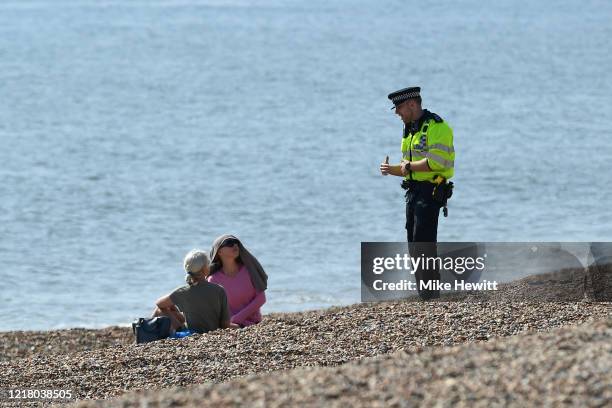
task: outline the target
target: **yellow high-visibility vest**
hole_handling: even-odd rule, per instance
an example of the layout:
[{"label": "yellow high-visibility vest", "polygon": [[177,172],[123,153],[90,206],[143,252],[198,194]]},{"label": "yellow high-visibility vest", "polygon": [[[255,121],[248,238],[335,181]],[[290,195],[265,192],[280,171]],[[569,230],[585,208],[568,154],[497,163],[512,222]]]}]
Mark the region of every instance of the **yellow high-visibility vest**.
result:
[{"label": "yellow high-visibility vest", "polygon": [[427,172],[419,171],[409,171],[405,178],[406,180],[423,181],[432,181],[438,174],[448,180],[454,176],[454,167],[455,153],[453,143],[453,132],[449,125],[438,116],[425,110],[424,113],[426,116],[419,130],[413,134],[405,130],[401,147],[403,160],[416,161],[426,158],[429,166],[432,171]]}]

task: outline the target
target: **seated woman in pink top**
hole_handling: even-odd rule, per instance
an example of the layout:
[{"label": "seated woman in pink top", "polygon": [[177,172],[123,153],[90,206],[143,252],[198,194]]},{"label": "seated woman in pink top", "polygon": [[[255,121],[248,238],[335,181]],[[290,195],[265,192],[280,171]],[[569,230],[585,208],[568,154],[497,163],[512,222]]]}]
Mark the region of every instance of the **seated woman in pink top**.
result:
[{"label": "seated woman in pink top", "polygon": [[210,274],[207,279],[210,283],[216,283],[224,288],[227,296],[231,318],[231,323],[244,327],[259,323],[262,319],[260,308],[266,302],[265,291],[267,287],[267,275],[258,261],[242,244],[234,235],[223,235],[215,240],[212,247],[210,259],[213,260],[210,267]]}]

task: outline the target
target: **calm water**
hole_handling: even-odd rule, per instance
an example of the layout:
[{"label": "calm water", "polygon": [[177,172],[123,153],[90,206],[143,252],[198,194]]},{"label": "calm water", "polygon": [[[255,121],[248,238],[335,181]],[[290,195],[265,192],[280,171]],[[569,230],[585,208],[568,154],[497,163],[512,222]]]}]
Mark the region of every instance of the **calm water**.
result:
[{"label": "calm water", "polygon": [[207,248],[215,237],[226,232],[236,233],[267,269],[270,279],[265,312],[301,310],[360,301],[360,241],[399,241],[405,238],[403,197],[398,178],[379,176],[378,165],[388,153],[394,162],[400,158],[401,124],[389,109],[388,92],[407,86],[421,84],[425,106],[449,120],[455,132],[457,186],[448,217],[440,222],[440,241],[571,241],[612,240],[609,209],[612,108],[612,4],[606,1],[505,1],[492,3],[440,1],[425,7],[423,2],[293,1],[5,1],[0,4],[0,269],[1,330],[125,324],[151,310],[154,300],[182,283],[182,256],[193,247]]}]

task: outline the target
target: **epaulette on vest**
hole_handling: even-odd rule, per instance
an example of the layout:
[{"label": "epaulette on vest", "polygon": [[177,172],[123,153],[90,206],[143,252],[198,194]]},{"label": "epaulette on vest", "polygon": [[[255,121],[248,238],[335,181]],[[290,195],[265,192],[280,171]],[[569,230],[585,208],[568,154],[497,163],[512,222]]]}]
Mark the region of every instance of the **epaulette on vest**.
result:
[{"label": "epaulette on vest", "polygon": [[438,114],[432,112],[426,111],[427,116],[426,119],[426,120],[433,119],[436,123],[440,123],[444,121],[443,120]]},{"label": "epaulette on vest", "polygon": [[[443,119],[438,115],[425,109],[424,108],[422,117],[419,120],[416,128],[413,128],[413,132],[416,132],[417,130],[422,128],[424,123],[427,122],[432,119],[437,123],[442,123]],[[408,136],[410,132],[410,130],[406,124],[404,127],[403,136],[404,138]]]}]

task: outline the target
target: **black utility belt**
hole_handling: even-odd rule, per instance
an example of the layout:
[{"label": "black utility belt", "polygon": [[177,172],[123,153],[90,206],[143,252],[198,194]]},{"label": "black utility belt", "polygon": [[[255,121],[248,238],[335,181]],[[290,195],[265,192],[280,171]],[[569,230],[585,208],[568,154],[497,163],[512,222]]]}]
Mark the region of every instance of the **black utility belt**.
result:
[{"label": "black utility belt", "polygon": [[438,182],[407,180],[402,181],[402,188],[409,191],[420,192],[418,193],[430,195],[432,199],[443,207],[445,217],[448,215],[447,204],[448,199],[450,199],[453,193],[454,184],[440,177],[436,180],[440,182]]},{"label": "black utility belt", "polygon": [[406,190],[423,189],[433,189],[436,185],[435,183],[428,181],[424,181],[408,180],[404,179],[401,185],[402,188]]}]

